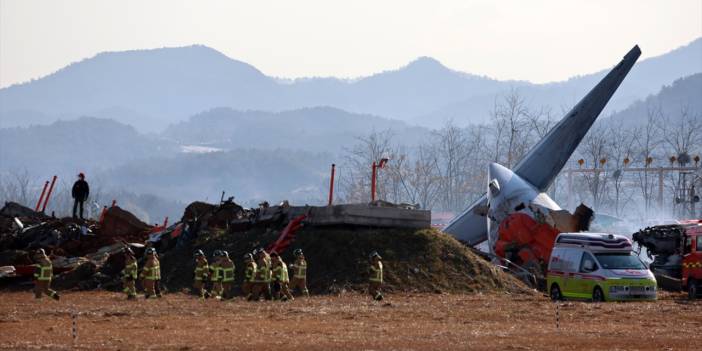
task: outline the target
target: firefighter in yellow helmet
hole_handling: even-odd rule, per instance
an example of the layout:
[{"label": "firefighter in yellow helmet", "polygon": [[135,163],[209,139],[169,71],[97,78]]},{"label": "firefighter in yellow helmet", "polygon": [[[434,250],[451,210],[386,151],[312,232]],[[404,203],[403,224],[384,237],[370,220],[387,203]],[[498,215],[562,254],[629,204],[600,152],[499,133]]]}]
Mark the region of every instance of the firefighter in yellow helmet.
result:
[{"label": "firefighter in yellow helmet", "polygon": [[136,299],[136,287],[135,285],[138,274],[138,268],[137,261],[134,255],[134,253],[129,247],[125,247],[123,251],[125,263],[124,267],[122,271],[123,292],[127,295],[127,300]]},{"label": "firefighter in yellow helmet", "polygon": [[289,288],[289,279],[287,266],[280,256],[276,252],[272,252],[270,255],[272,260],[272,274],[274,286],[273,291],[274,295],[274,299],[279,300],[285,301],[290,300],[294,300]]},{"label": "firefighter in yellow helmet", "polygon": [[156,295],[155,288],[156,281],[160,279],[160,266],[159,262],[156,258],[156,250],[153,248],[148,248],[146,251],[146,261],[143,268],[140,276],[143,280],[143,284],[145,292],[145,298],[148,299]]},{"label": "firefighter in yellow helmet", "polygon": [[50,260],[43,249],[39,249],[36,253],[35,258],[34,288],[35,298],[40,299],[44,293],[55,300],[59,300],[60,296],[56,291],[50,289],[50,286],[53,274],[53,268]]},{"label": "firefighter in yellow helmet", "polygon": [[210,265],[210,280],[212,284],[211,291],[212,296],[217,299],[221,299],[222,295],[222,270],[220,257],[222,256],[221,250],[215,250],[213,254],[213,261]]},{"label": "firefighter in yellow helmet", "polygon": [[251,295],[250,294],[249,300],[258,301],[260,300],[261,295],[266,295],[270,289],[269,282],[270,270],[267,264],[266,259],[266,255],[262,249],[259,249],[255,251],[256,253],[256,264],[257,268],[254,276]]},{"label": "firefighter in yellow helmet", "polygon": [[309,297],[309,292],[307,288],[306,280],[307,268],[307,264],[302,250],[297,248],[294,252],[295,259],[294,263],[289,266],[293,274],[290,289],[294,291],[295,289],[299,289],[302,294]]},{"label": "firefighter in yellow helmet", "polygon": [[235,266],[233,262],[229,257],[229,255],[227,251],[222,250],[219,262],[220,261],[222,285],[222,299],[229,299],[233,297],[231,292],[234,284]]},{"label": "firefighter in yellow helmet", "polygon": [[272,261],[269,253],[262,248],[259,248],[259,255],[263,255],[263,259],[266,266],[266,275],[264,289],[263,291],[264,295],[267,300],[272,300],[273,298],[271,286],[272,280]]},{"label": "firefighter in yellow helmet", "polygon": [[208,262],[202,250],[197,250],[194,255],[196,262],[196,267],[194,272],[194,276],[193,289],[195,293],[199,295],[200,298],[206,298],[210,296],[206,289],[205,285],[209,276],[209,267]]},{"label": "firefighter in yellow helmet", "polygon": [[370,262],[369,279],[369,293],[375,300],[380,301],[384,298],[381,292],[381,288],[383,281],[383,265],[381,261],[382,259],[380,255],[375,251],[370,254],[371,264]]},{"label": "firefighter in yellow helmet", "polygon": [[252,289],[255,283],[255,277],[257,270],[257,265],[251,253],[248,253],[244,255],[245,268],[244,273],[244,279],[242,285],[242,291],[245,298],[248,299],[250,298],[253,291]]}]

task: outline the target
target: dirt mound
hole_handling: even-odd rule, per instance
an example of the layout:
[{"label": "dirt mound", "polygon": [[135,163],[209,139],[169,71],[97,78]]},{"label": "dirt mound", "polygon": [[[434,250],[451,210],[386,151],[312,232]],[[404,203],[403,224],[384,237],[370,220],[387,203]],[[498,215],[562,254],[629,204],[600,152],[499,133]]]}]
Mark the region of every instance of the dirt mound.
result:
[{"label": "dirt mound", "polygon": [[[526,287],[514,277],[501,271],[475,254],[452,237],[436,230],[308,227],[298,233],[290,249],[281,255],[288,264],[293,261],[292,252],[296,247],[304,250],[309,265],[308,274],[308,285],[313,292],[320,293],[333,292],[342,289],[359,290],[365,288],[368,280],[368,256],[373,251],[378,251],[383,258],[385,269],[385,282],[388,290],[430,292],[527,291]],[[215,249],[226,249],[236,264],[236,277],[239,285],[242,278],[243,255],[258,247],[264,247],[275,240],[280,231],[260,228],[238,233],[215,232],[202,234],[191,248],[171,250],[163,254],[161,261],[163,284],[170,290],[179,290],[191,285],[194,266],[192,251],[202,248],[209,257]]]},{"label": "dirt mound", "polygon": [[151,226],[143,222],[131,213],[122,209],[117,206],[113,206],[106,211],[101,224],[101,233],[106,236],[128,238],[137,236],[140,237],[151,229]]},{"label": "dirt mound", "polygon": [[232,201],[226,201],[218,205],[211,204],[203,202],[196,201],[187,206],[182,217],[182,222],[192,222],[197,221],[201,226],[213,228],[219,228],[223,229],[229,227],[233,221],[245,219],[249,214],[244,208]]},{"label": "dirt mound", "polygon": [[103,221],[93,228],[94,235],[78,240],[69,240],[61,244],[59,253],[64,255],[73,256],[83,256],[94,252],[104,247],[123,242],[135,242],[139,243],[144,242],[153,227],[143,222],[131,213],[124,210],[117,206],[114,206],[107,210],[103,218]]},{"label": "dirt mound", "polygon": [[47,216],[39,212],[36,212],[30,208],[26,207],[14,202],[6,202],[4,206],[0,211],[0,216],[9,217],[38,217],[43,218]]}]

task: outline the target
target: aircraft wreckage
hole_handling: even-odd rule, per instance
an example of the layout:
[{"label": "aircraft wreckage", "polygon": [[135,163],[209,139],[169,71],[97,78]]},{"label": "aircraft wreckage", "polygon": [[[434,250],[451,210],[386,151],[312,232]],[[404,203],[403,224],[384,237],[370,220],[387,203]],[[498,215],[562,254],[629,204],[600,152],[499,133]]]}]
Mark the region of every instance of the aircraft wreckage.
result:
[{"label": "aircraft wreckage", "polygon": [[487,192],[448,224],[444,231],[472,246],[488,241],[489,253],[509,260],[532,271],[542,270],[549,258],[555,237],[561,232],[587,231],[593,212],[582,204],[573,214],[560,208],[545,192],[562,169],[641,54],[639,47],[635,45],[614,68],[580,101],[562,119],[543,139],[538,142],[512,170],[495,163],[489,164]]}]

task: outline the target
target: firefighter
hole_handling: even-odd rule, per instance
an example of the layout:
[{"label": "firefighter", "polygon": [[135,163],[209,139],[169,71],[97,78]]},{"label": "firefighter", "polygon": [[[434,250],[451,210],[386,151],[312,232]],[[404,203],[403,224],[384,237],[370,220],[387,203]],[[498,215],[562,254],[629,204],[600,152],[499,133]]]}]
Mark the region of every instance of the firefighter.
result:
[{"label": "firefighter", "polygon": [[220,262],[220,258],[222,254],[221,250],[215,250],[213,254],[213,262],[210,266],[210,280],[212,284],[211,291],[211,295],[217,299],[221,299],[222,295],[222,279],[221,274],[222,274]]},{"label": "firefighter", "polygon": [[272,274],[274,285],[274,299],[284,301],[290,300],[294,300],[289,288],[289,279],[288,270],[286,265],[281,258],[276,252],[272,252],[270,256],[271,256],[272,260]]},{"label": "firefighter", "polygon": [[134,255],[134,252],[128,247],[124,247],[123,252],[125,261],[125,265],[122,271],[123,292],[126,293],[128,301],[136,298],[136,287],[135,285],[138,273],[138,268],[137,261]]},{"label": "firefighter", "polygon": [[50,286],[53,274],[53,268],[50,260],[43,249],[40,249],[36,252],[35,259],[34,288],[35,298],[40,299],[44,293],[45,294],[58,301],[60,297],[56,291],[50,289]]},{"label": "firefighter", "polygon": [[161,286],[160,281],[161,283],[160,268],[160,262],[158,254],[156,250],[154,248],[154,259],[157,267],[159,267],[159,273],[157,278],[154,282],[154,288],[155,294],[157,298],[161,298],[162,297],[161,290]]},{"label": "firefighter", "polygon": [[143,269],[139,278],[143,279],[143,284],[145,291],[145,298],[148,299],[156,295],[155,289],[155,285],[156,281],[160,279],[160,267],[159,262],[156,258],[156,250],[153,248],[148,248],[146,251],[146,261]]},{"label": "firefighter", "polygon": [[263,248],[259,248],[258,251],[263,256],[263,260],[266,266],[266,272],[265,283],[263,292],[266,300],[272,300],[273,296],[271,287],[272,279],[272,262],[271,257],[268,252],[266,252]]},{"label": "firefighter", "polygon": [[270,289],[268,282],[269,272],[268,265],[266,264],[266,260],[262,250],[256,250],[256,256],[257,260],[256,264],[257,268],[254,276],[251,295],[248,300],[259,301],[261,295],[265,295]]},{"label": "firefighter", "polygon": [[196,266],[194,274],[194,279],[193,288],[195,293],[199,295],[200,298],[206,298],[210,296],[206,289],[205,284],[209,275],[209,267],[208,262],[202,250],[197,250],[194,255],[196,262]]},{"label": "firefighter", "polygon": [[223,250],[220,257],[221,276],[222,282],[222,299],[229,299],[233,297],[231,293],[234,282],[235,266],[233,262],[229,257],[228,252]]},{"label": "firefighter", "polygon": [[293,275],[291,284],[290,289],[294,291],[295,289],[299,289],[301,293],[308,297],[309,293],[307,288],[306,279],[307,265],[302,249],[296,249],[294,252],[295,259],[294,263],[290,265],[291,270],[293,271]]},{"label": "firefighter", "polygon": [[380,301],[384,298],[380,290],[383,282],[383,266],[381,261],[382,257],[375,251],[370,254],[371,265],[370,263],[369,289],[369,293],[375,301]]},{"label": "firefighter", "polygon": [[251,253],[244,254],[245,269],[244,274],[244,279],[242,285],[242,291],[245,298],[249,299],[252,293],[252,288],[254,284],[254,280],[257,269],[257,266]]}]

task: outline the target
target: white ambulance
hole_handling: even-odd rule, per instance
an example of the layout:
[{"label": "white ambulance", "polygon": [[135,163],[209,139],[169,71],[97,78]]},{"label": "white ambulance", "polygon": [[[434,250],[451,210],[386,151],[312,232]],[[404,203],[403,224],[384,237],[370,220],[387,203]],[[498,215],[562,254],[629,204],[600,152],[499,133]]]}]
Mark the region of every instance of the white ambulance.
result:
[{"label": "white ambulance", "polygon": [[624,236],[600,233],[562,233],[557,236],[548,266],[547,279],[547,288],[552,299],[559,300],[564,298],[579,299],[586,299],[596,301],[634,300],[655,300],[657,295],[656,280],[653,274],[639,258],[633,250],[631,241]]}]

